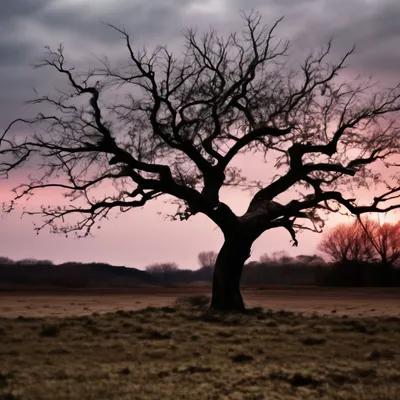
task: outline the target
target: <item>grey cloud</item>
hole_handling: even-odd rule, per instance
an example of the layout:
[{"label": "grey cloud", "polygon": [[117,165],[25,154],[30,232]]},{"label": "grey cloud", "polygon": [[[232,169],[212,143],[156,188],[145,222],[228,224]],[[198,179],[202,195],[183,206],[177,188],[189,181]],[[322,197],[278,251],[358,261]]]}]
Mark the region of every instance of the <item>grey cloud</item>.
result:
[{"label": "grey cloud", "polygon": [[354,43],[357,49],[350,61],[354,68],[367,70],[367,72],[383,76],[390,74],[393,80],[399,69],[400,59],[400,45],[400,2],[396,0],[381,0],[377,1],[365,0],[300,0],[296,1],[288,0],[271,0],[267,2],[260,0],[235,0],[235,4],[238,8],[246,10],[259,9],[267,20],[272,20],[280,16],[284,16],[284,20],[280,26],[279,33],[289,37],[292,42],[292,46],[300,55],[308,49],[324,45],[332,36],[333,40],[333,55],[339,56],[351,48]]},{"label": "grey cloud", "polygon": [[400,54],[397,50],[400,39],[400,3],[396,0],[385,0],[373,3],[360,0],[348,1],[343,0],[325,2],[325,6],[309,16],[308,21],[297,34],[296,43],[304,46],[308,45],[312,47],[325,42],[333,36],[334,52],[342,54],[356,44],[356,51],[350,62],[355,68],[379,75],[393,74],[400,63]]},{"label": "grey cloud", "polygon": [[1,58],[0,65],[4,67],[5,66],[12,66],[26,61],[27,55],[31,54],[31,47],[26,43],[18,44],[6,42],[0,42],[0,52]]},{"label": "grey cloud", "polygon": [[[68,42],[66,50],[68,54],[75,53],[75,60],[85,59],[82,48],[82,42],[92,44],[95,49],[101,48],[104,55],[108,53],[107,49],[113,49],[117,45],[122,45],[119,35],[103,24],[102,21],[112,23],[118,26],[125,26],[129,31],[143,39],[162,37],[166,42],[178,33],[169,26],[179,26],[180,8],[188,5],[191,1],[177,0],[171,0],[167,2],[134,2],[127,0],[118,1],[118,7],[112,7],[108,9],[95,8],[89,11],[76,6],[67,8],[54,7],[58,4],[53,0],[14,0],[7,2],[6,6],[2,8],[0,15],[0,83],[1,87],[0,96],[0,127],[4,126],[9,120],[18,116],[23,102],[32,97],[32,87],[48,86],[48,76],[40,71],[33,71],[31,65],[40,59],[46,44],[54,45],[61,42]],[[41,37],[36,31],[33,27],[39,27]],[[171,24],[174,19],[177,24]]]},{"label": "grey cloud", "polygon": [[31,55],[30,51],[30,47],[28,43],[23,43],[19,42],[20,33],[16,26],[22,19],[36,19],[37,17],[52,0],[39,0],[35,1],[17,0],[13,0],[1,5],[0,20],[0,68],[5,65],[18,64],[22,62]]},{"label": "grey cloud", "polygon": [[[400,2],[396,0],[354,0],[350,1],[342,0],[226,0],[224,11],[213,12],[212,3],[207,11],[204,0],[138,0],[102,1],[96,4],[94,0],[71,3],[67,8],[66,3],[53,0],[15,0],[5,2],[0,13],[0,66],[2,91],[0,95],[0,125],[11,116],[17,113],[19,104],[28,97],[27,92],[34,85],[39,87],[45,74],[33,73],[29,65],[39,59],[42,47],[49,42],[67,42],[67,52],[75,54],[74,60],[86,61],[84,54],[88,48],[95,53],[100,49],[100,56],[109,53],[112,57],[115,49],[122,45],[119,35],[103,25],[102,21],[125,27],[139,43],[146,42],[152,44],[174,44],[183,29],[193,26],[207,28],[210,24],[223,32],[234,30],[240,23],[239,9],[247,12],[253,9],[262,11],[265,21],[272,22],[281,16],[286,17],[278,29],[278,34],[292,39],[294,52],[300,57],[304,55],[305,50],[325,43],[330,37],[334,37],[334,54],[342,54],[355,42],[359,47],[351,62],[356,67],[381,75],[395,75],[400,61],[400,53],[395,50],[400,37]],[[203,12],[197,11],[187,12],[196,5],[203,7]],[[36,31],[28,31],[32,26],[40,27],[41,38]],[[9,101],[11,91],[13,101]]]},{"label": "grey cloud", "polygon": [[11,0],[13,1],[2,2],[1,8],[0,19],[0,23],[3,24],[11,21],[21,17],[32,17],[37,14],[46,7],[46,5],[50,4],[52,0],[37,0],[33,1],[21,0]]}]

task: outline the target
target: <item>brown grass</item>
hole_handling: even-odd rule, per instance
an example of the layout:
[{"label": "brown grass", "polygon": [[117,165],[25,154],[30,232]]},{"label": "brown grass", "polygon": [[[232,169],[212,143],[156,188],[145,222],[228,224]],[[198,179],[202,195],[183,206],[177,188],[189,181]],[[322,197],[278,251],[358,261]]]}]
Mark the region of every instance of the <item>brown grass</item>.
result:
[{"label": "brown grass", "polygon": [[[64,290],[18,291],[0,291],[0,316],[12,317],[23,316],[47,317],[52,316],[57,317],[77,315],[89,315],[95,312],[99,313],[114,312],[118,310],[128,310],[141,309],[148,306],[159,307],[172,306],[179,297],[191,295],[195,295],[199,297],[210,294],[210,288],[187,286],[177,287],[146,287],[110,289],[100,289],[90,288],[78,290]],[[247,305],[251,307],[262,307],[275,310],[285,310],[311,314],[315,312],[321,313],[354,316],[376,316],[387,315],[400,317],[400,288],[307,288],[245,287],[242,292]]]},{"label": "brown grass", "polygon": [[334,314],[328,316],[254,310],[245,315],[220,315],[202,310],[202,301],[194,302],[195,308],[190,308],[191,301],[181,301],[177,306],[130,311],[122,310],[111,313],[86,316],[57,318],[53,317],[39,318],[24,317],[0,319],[0,399],[18,400],[29,399],[69,400],[94,399],[274,399],[288,400],[293,399],[394,400],[400,398],[400,319],[393,317],[348,318]]}]

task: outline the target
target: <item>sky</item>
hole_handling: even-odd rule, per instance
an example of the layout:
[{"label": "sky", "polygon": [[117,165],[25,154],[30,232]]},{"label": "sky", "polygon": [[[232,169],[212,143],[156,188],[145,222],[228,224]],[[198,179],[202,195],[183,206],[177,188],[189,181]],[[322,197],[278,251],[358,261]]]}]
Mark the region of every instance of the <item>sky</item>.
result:
[{"label": "sky", "polygon": [[[34,96],[34,89],[44,93],[58,83],[56,77],[43,70],[36,70],[31,67],[42,58],[45,45],[56,46],[60,43],[64,44],[68,60],[79,68],[90,67],[97,56],[118,60],[124,53],[122,38],[106,26],[104,22],[125,28],[139,45],[167,44],[171,49],[178,45],[183,31],[191,27],[202,29],[215,28],[222,34],[241,28],[240,11],[259,10],[268,24],[283,16],[284,20],[278,28],[278,35],[291,40],[294,53],[301,58],[309,49],[323,45],[332,37],[334,41],[333,55],[341,55],[355,43],[358,49],[350,60],[351,68],[372,75],[384,85],[395,83],[399,77],[400,57],[400,2],[395,0],[162,0],[14,0],[1,3],[0,22],[0,132],[15,118],[33,115],[34,109],[23,103]],[[197,268],[197,254],[204,250],[218,250],[222,244],[222,234],[215,225],[204,216],[196,216],[186,222],[170,222],[157,212],[173,212],[172,207],[160,200],[105,222],[93,237],[78,240],[44,232],[36,236],[30,217],[21,218],[19,210],[9,215],[0,215],[0,255],[16,259],[27,258],[50,259],[57,263],[67,261],[96,261],[145,269],[150,263],[167,261],[175,262],[182,268]],[[258,259],[262,254],[285,250],[292,255],[315,253],[320,236],[309,232],[300,234],[298,248],[291,247],[289,234],[283,228],[264,233],[254,244],[251,259]],[[237,213],[244,213],[249,200],[248,194],[229,190],[223,196]],[[10,189],[25,177],[17,172],[7,181],[0,181],[0,201],[8,199]],[[34,197],[28,205],[32,208],[55,200],[52,193],[45,192]],[[244,161],[251,173],[257,173],[263,165],[249,158]],[[344,220],[344,217],[333,216],[328,222],[328,226]]]}]

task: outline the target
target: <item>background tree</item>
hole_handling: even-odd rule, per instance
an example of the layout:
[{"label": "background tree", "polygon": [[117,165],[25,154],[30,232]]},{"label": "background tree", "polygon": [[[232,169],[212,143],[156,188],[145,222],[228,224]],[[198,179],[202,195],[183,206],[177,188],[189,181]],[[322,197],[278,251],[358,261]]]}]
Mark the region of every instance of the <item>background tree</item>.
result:
[{"label": "background tree", "polygon": [[266,253],[260,256],[259,262],[262,264],[287,264],[295,262],[295,259],[289,255],[286,251],[278,251],[274,252],[270,255]]},{"label": "background tree", "polygon": [[152,264],[146,267],[146,271],[155,274],[167,274],[169,273],[178,271],[179,269],[178,265],[175,263],[163,262],[165,263],[158,263]]},{"label": "background tree", "polygon": [[322,251],[329,255],[333,261],[340,262],[354,261],[357,262],[378,262],[387,266],[393,266],[400,258],[400,222],[394,223],[381,223],[370,218],[360,218],[349,224],[339,224],[324,234],[323,238],[318,247]]},{"label": "background tree", "polygon": [[7,257],[2,257],[1,255],[0,260],[0,265],[10,265],[15,263],[15,261]]},{"label": "background tree", "polygon": [[150,265],[146,267],[146,271],[150,273],[150,274],[166,283],[174,283],[175,279],[179,272],[179,268],[177,264],[172,262],[166,262],[162,263],[157,263]]},{"label": "background tree", "polygon": [[373,257],[373,250],[370,243],[358,221],[357,220],[350,224],[338,224],[325,233],[321,241],[318,246],[319,250],[329,255],[332,260],[336,262],[343,263],[350,261],[360,262],[371,261]]},{"label": "background tree", "polygon": [[325,260],[320,256],[316,254],[312,254],[314,255],[300,255],[296,256],[296,262],[307,266],[316,265],[323,265],[325,264]]},{"label": "background tree", "polygon": [[375,260],[380,262],[386,266],[391,266],[398,262],[400,258],[400,222],[394,223],[384,223],[382,224],[369,218],[359,218],[358,221],[360,228],[365,236],[366,241],[372,250]]},{"label": "background tree", "polygon": [[216,252],[212,251],[203,251],[198,254],[198,261],[201,267],[204,268],[214,268],[215,266],[218,254]]},{"label": "background tree", "polygon": [[[271,257],[268,253],[265,253],[260,256],[259,261],[260,264],[269,264],[273,262],[272,258]],[[252,263],[258,263],[254,261],[253,261]]]},{"label": "background tree", "polygon": [[[372,165],[379,161],[390,167],[399,149],[399,130],[395,117],[400,108],[400,86],[377,91],[371,82],[351,78],[347,83],[342,73],[352,50],[335,62],[330,61],[331,42],[321,50],[309,52],[301,63],[288,59],[289,43],[275,38],[275,30],[280,20],[270,26],[264,25],[258,12],[243,16],[245,28],[223,37],[212,31],[200,35],[190,29],[184,37],[183,53],[177,58],[163,45],[152,50],[135,49],[128,32],[114,28],[124,38],[128,56],[126,62],[115,66],[106,58],[100,67],[81,73],[68,64],[62,45],[56,51],[49,48],[45,59],[37,66],[55,69],[70,85],[53,96],[40,96],[32,102],[43,107],[35,119],[16,119],[0,137],[0,173],[4,179],[15,169],[25,167],[35,171],[16,191],[15,199],[4,210],[12,210],[19,200],[44,188],[61,189],[69,202],[28,212],[45,218],[38,231],[47,226],[55,233],[86,235],[114,209],[124,212],[166,195],[176,199],[179,208],[171,218],[185,220],[200,212],[208,216],[223,231],[224,243],[217,257],[214,273],[211,307],[221,310],[244,310],[244,305],[239,286],[243,266],[250,253],[253,242],[266,230],[280,228],[287,230],[297,246],[296,232],[300,229],[321,230],[326,214],[344,209],[356,215],[368,212],[382,212],[395,208],[400,188],[394,177],[374,199],[361,204],[345,190],[384,181]],[[274,178],[259,182],[250,182],[234,164],[237,154],[256,152],[267,160],[269,172],[274,168]],[[218,197],[224,185],[252,188],[256,191],[245,213],[239,217]],[[19,121],[33,127],[32,132],[12,130]],[[115,96],[117,88],[128,96]]]}]

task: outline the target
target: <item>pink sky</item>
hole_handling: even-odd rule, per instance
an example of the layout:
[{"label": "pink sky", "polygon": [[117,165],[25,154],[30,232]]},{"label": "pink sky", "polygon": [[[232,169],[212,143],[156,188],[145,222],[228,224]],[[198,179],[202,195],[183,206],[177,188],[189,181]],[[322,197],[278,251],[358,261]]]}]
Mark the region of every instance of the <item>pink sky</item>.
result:
[{"label": "pink sky", "polygon": [[[0,223],[0,255],[16,259],[27,258],[51,259],[55,262],[73,261],[100,261],[118,265],[123,265],[142,268],[154,262],[169,261],[177,262],[181,268],[197,268],[197,254],[203,250],[218,250],[222,243],[222,235],[212,222],[203,216],[197,216],[186,222],[172,222],[166,221],[156,212],[166,207],[160,201],[147,206],[143,209],[137,209],[102,224],[102,228],[94,232],[95,238],[76,239],[53,235],[44,232],[39,235],[34,233],[32,224],[28,217],[20,218],[17,213],[4,217]],[[276,229],[264,234],[253,246],[252,259],[258,259],[261,254],[283,250],[287,250],[292,254],[302,254],[313,253],[320,236],[316,234],[306,233],[299,236],[299,247],[294,249],[290,247],[290,237],[286,230]]]},{"label": "pink sky", "polygon": [[[33,230],[32,217],[26,216],[20,218],[21,208],[9,215],[4,215],[0,223],[0,256],[6,256],[16,259],[27,258],[50,259],[57,263],[68,261],[99,261],[117,265],[124,265],[143,269],[150,263],[168,261],[176,262],[180,267],[193,269],[198,267],[197,254],[204,250],[218,251],[223,242],[223,237],[218,227],[204,215],[197,215],[184,222],[167,220],[157,212],[174,213],[175,206],[167,203],[161,198],[142,208],[118,215],[101,224],[101,228],[93,231],[94,237],[79,239],[50,234],[45,230],[37,236]],[[307,231],[299,235],[299,247],[292,247],[290,234],[285,230],[280,228],[264,233],[254,244],[251,259],[255,260],[265,253],[271,254],[276,251],[286,251],[292,255],[315,253],[317,245],[322,236]],[[236,189],[224,189],[221,198],[239,215],[246,211],[250,198],[250,194]],[[244,166],[250,177],[256,179],[269,174],[267,167],[253,156],[244,156],[238,165]],[[37,193],[26,205],[28,209],[37,209],[42,204],[57,203],[57,192],[48,190]],[[335,215],[330,218],[329,226],[339,221],[348,221],[347,217]],[[13,182],[9,181],[1,186],[3,195],[8,192]]]}]

